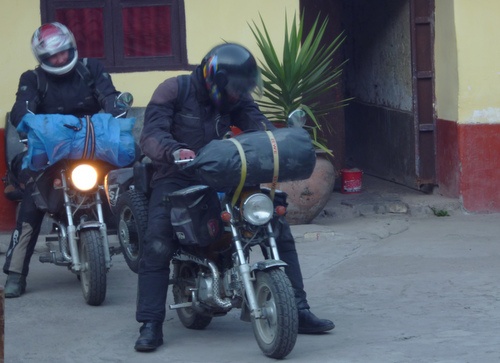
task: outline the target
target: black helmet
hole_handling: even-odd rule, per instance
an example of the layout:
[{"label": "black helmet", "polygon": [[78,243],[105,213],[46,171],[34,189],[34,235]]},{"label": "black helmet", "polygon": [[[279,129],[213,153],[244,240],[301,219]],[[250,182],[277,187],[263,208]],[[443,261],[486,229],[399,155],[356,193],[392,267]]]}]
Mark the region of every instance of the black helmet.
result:
[{"label": "black helmet", "polygon": [[227,102],[231,104],[236,104],[244,95],[250,95],[256,88],[260,93],[262,89],[262,84],[260,72],[255,59],[251,53],[244,47],[240,45],[231,43],[226,43],[215,47],[205,56],[202,62],[203,72],[203,76],[211,99],[215,105],[219,107]]}]

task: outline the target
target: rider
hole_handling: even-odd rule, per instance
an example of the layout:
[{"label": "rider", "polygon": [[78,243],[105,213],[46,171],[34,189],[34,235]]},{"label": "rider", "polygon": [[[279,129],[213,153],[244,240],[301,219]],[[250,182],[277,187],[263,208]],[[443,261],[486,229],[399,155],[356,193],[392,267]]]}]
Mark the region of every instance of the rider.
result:
[{"label": "rider", "polygon": [[[28,70],[21,75],[15,103],[10,114],[10,121],[16,128],[24,115],[30,111],[36,114],[70,114],[78,117],[95,114],[102,110],[116,116],[124,111],[115,105],[115,100],[119,93],[115,88],[109,75],[97,59],[79,59],[75,38],[70,30],[65,25],[55,22],[42,25],[34,32],[31,42],[32,51],[40,66],[33,70]],[[19,297],[25,292],[30,260],[33,254],[43,219],[44,213],[36,208],[32,197],[33,183],[32,175],[26,184],[20,206],[15,229],[12,234],[3,270],[8,275],[4,290],[5,298]]]},{"label": "rider", "polygon": [[[165,195],[198,182],[193,175],[174,164],[174,160],[194,158],[195,152],[214,139],[221,139],[233,124],[244,131],[274,129],[274,127],[261,112],[251,96],[253,90],[260,87],[261,79],[255,59],[247,49],[239,45],[228,43],[217,46],[211,50],[190,76],[190,90],[180,106],[178,101],[179,83],[176,77],[167,79],[157,87],[147,107],[140,142],[143,153],[153,161],[155,171],[152,180],[152,193],[149,200],[149,216],[142,257],[139,263],[136,320],[142,324],[139,337],[135,345],[136,351],[152,351],[163,343],[162,327],[165,317],[165,308],[169,274],[169,264],[177,245],[171,237],[173,233],[170,217],[170,206],[165,200]],[[277,224],[276,236],[280,258],[288,264],[285,271],[294,289],[299,316],[299,333],[319,333],[334,329],[333,321],[317,318],[309,309],[294,240],[287,221],[282,217]]]}]

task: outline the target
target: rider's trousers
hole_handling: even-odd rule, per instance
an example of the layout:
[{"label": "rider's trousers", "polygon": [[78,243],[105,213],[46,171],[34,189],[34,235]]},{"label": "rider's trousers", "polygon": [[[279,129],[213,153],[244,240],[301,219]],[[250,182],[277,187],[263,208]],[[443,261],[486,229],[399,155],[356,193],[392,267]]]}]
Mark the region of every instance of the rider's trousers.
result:
[{"label": "rider's trousers", "polygon": [[[191,185],[186,181],[171,178],[157,182],[153,187],[149,200],[149,207],[148,224],[143,247],[143,254],[139,263],[138,280],[138,290],[136,316],[137,322],[158,321],[163,322],[166,314],[166,300],[170,270],[169,266],[171,259],[177,248],[176,242],[170,237],[173,233],[170,216],[170,206],[165,200],[165,195]],[[294,291],[298,309],[310,308],[307,301],[300,267],[294,240],[288,222],[283,218],[278,221],[275,228],[278,250],[281,259],[289,265],[284,269],[291,282]]]},{"label": "rider's trousers", "polygon": [[32,197],[34,184],[29,182],[26,187],[22,200],[20,204],[15,229],[12,234],[3,269],[4,273],[15,272],[27,276],[29,271],[29,264],[34,251],[40,230],[43,221],[44,213],[37,208]]}]

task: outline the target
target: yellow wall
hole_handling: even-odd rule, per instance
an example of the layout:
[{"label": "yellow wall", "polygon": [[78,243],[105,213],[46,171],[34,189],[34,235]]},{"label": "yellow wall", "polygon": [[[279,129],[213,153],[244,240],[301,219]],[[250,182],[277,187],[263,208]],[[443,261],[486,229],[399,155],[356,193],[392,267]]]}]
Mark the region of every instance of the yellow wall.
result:
[{"label": "yellow wall", "polygon": [[500,15],[500,1],[496,0],[467,1],[440,0],[436,2],[436,40],[435,44],[436,86],[436,95],[438,118],[467,123],[500,123],[500,48],[497,43],[500,33],[498,13]]},{"label": "yellow wall", "polygon": [[[299,0],[185,0],[187,49],[189,64],[198,64],[211,47],[224,41],[233,41],[246,45],[259,59],[260,53],[247,23],[254,21],[259,22],[259,13],[261,14],[276,44],[280,44],[284,34],[285,11],[290,19],[299,8]],[[0,24],[0,43],[2,67],[0,69],[2,84],[0,88],[0,119],[10,110],[14,102],[19,78],[21,73],[36,66],[36,61],[31,53],[30,40],[33,32],[40,24],[40,6],[38,0],[9,1],[2,2],[1,8],[4,15]],[[158,84],[166,78],[184,72],[144,72],[112,74],[114,83],[118,90],[133,92],[135,101],[134,106],[142,107],[146,106],[152,93]],[[4,121],[0,121],[1,128]]]},{"label": "yellow wall", "polygon": [[455,27],[454,4],[454,0],[440,0],[436,1],[435,10],[435,78],[436,108],[438,117],[445,120],[455,121],[458,120],[458,81],[457,48]]}]

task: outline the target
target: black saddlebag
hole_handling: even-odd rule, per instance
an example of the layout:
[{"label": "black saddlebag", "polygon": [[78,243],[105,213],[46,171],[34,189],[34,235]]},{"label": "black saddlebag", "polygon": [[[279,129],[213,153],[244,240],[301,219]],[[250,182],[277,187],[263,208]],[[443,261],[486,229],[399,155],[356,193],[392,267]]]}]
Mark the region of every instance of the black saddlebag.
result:
[{"label": "black saddlebag", "polygon": [[64,197],[62,188],[54,189],[53,184],[55,178],[60,178],[60,168],[54,166],[49,168],[43,172],[38,174],[35,180],[34,190],[32,196],[37,208],[44,212],[56,213],[64,207]]},{"label": "black saddlebag", "polygon": [[184,245],[192,245],[207,246],[217,241],[221,236],[224,228],[221,218],[221,205],[217,193],[214,189],[207,186],[192,186],[169,194],[168,198],[172,206],[171,212],[172,224],[175,233],[180,243]]}]

